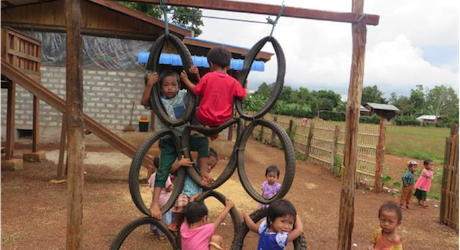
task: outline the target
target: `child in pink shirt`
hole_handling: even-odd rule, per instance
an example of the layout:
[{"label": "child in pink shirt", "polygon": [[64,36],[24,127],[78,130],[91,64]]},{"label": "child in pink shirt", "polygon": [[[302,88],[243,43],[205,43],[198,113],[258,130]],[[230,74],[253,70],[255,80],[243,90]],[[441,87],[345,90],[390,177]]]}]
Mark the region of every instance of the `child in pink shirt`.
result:
[{"label": "child in pink shirt", "polygon": [[184,213],[186,218],[181,226],[181,250],[222,250],[223,241],[222,237],[214,234],[217,228],[224,220],[230,210],[234,205],[233,201],[227,200],[225,206],[225,207],[213,223],[208,223],[208,208],[201,202],[189,202],[185,208]]},{"label": "child in pink shirt", "polygon": [[429,192],[431,187],[431,183],[434,173],[433,169],[434,163],[431,159],[425,159],[424,162],[424,168],[421,175],[417,181],[415,185],[416,190],[414,194],[417,197],[419,205],[423,206],[424,207],[429,207],[426,203],[427,192]]},{"label": "child in pink shirt", "polygon": [[[218,126],[226,122],[232,117],[233,109],[233,104],[234,98],[244,99],[246,96],[246,91],[240,83],[234,78],[227,74],[227,70],[229,70],[232,57],[230,52],[223,47],[215,47],[210,50],[207,55],[207,59],[210,66],[210,72],[203,77],[196,86],[191,83],[185,71],[181,72],[181,79],[186,85],[188,89],[198,96],[202,97],[201,103],[196,113],[196,118],[201,124],[209,126]],[[191,69],[191,73],[198,71],[194,68]]]}]

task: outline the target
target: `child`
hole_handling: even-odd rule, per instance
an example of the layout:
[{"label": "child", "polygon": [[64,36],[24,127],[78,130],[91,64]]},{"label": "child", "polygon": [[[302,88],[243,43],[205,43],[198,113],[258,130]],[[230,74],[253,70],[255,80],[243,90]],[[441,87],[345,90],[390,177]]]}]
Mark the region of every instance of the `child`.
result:
[{"label": "child", "polygon": [[279,249],[284,250],[287,244],[300,236],[303,231],[303,225],[298,215],[297,215],[295,207],[287,200],[279,200],[272,202],[268,209],[267,219],[262,222],[259,227],[251,218],[247,212],[244,216],[244,221],[250,230],[259,234],[259,241],[257,249]]},{"label": "child", "polygon": [[414,189],[415,178],[414,174],[417,169],[418,165],[419,164],[415,161],[409,161],[407,164],[408,171],[407,169],[406,173],[402,176],[402,182],[403,184],[401,192],[400,201],[400,208],[402,209],[404,206],[404,202],[406,202],[406,208],[410,210],[410,202],[412,197],[413,187]]},{"label": "child", "polygon": [[[184,211],[185,206],[190,202],[188,201],[194,201],[195,199],[202,191],[201,187],[196,184],[187,174],[186,176],[183,191],[179,196],[172,210],[174,214],[174,222],[171,223],[168,228],[174,232],[178,231],[178,226],[183,217]],[[214,149],[210,148],[209,151],[208,169],[206,170],[210,173],[217,163],[219,159],[217,153]],[[180,167],[178,164],[174,164],[171,168],[171,172],[174,173]],[[192,166],[191,165],[191,161],[190,164],[186,164],[183,166],[188,167]]]},{"label": "child", "polygon": [[[180,90],[179,79],[179,75],[172,70],[166,70],[158,77],[158,73],[149,74],[145,77],[147,81],[141,101],[141,104],[147,106],[151,90],[159,80],[161,86],[160,90],[162,95],[161,101],[168,115],[173,119],[177,119],[181,117],[185,109],[186,90]],[[160,167],[157,171],[154,187],[153,198],[151,209],[152,217],[159,219],[162,217],[159,205],[159,199],[161,188],[164,188],[166,180],[170,173],[170,169],[172,165],[176,160],[178,156],[175,146],[170,136],[165,136],[159,140],[159,147],[161,151],[160,163]],[[206,171],[209,153],[209,141],[205,137],[193,135],[190,138],[190,150],[194,151],[198,151],[198,165],[202,174],[204,183],[206,183],[208,175]],[[161,120],[157,119],[155,131],[158,131],[170,128],[161,122]],[[181,126],[173,127],[172,130],[177,136],[181,136],[186,124]]]},{"label": "child", "polygon": [[[159,205],[162,206],[167,202],[171,194],[172,188],[173,190],[173,183],[171,182],[171,178],[168,176],[165,186],[167,188],[162,188],[160,193],[159,200]],[[166,237],[164,233],[154,225],[150,225],[150,234],[153,235],[157,234],[159,235],[159,239],[162,240],[166,239]],[[173,212],[169,211],[163,215],[162,220],[166,225],[169,225],[172,221],[172,213]],[[151,176],[148,181],[150,187],[153,194],[155,180],[156,172],[151,175]],[[159,166],[159,158],[155,156],[154,161],[154,165],[158,170]]]},{"label": "child", "polygon": [[379,214],[380,228],[375,231],[372,238],[371,242],[371,246],[368,247],[369,250],[402,250],[402,243],[400,238],[397,232],[396,233],[396,228],[401,225],[402,219],[402,214],[401,210],[396,203],[392,202],[387,202],[381,206],[379,210]]},{"label": "child", "polygon": [[181,227],[181,246],[182,250],[189,250],[222,249],[223,241],[222,237],[214,234],[216,230],[224,220],[230,210],[234,205],[233,201],[227,200],[225,206],[225,207],[213,223],[208,223],[208,211],[204,203],[196,202],[190,202],[185,208],[184,213],[186,218]]},{"label": "child", "polygon": [[207,55],[207,59],[210,66],[210,72],[203,77],[196,86],[191,83],[185,71],[181,72],[181,79],[193,93],[202,97],[200,106],[196,112],[196,119],[202,124],[208,126],[218,126],[226,122],[232,117],[233,109],[233,104],[234,98],[244,99],[246,96],[246,91],[237,80],[230,76],[226,73],[230,66],[231,59],[232,57],[230,52],[223,47],[215,47],[210,50]]},{"label": "child", "polygon": [[[281,183],[275,182],[279,179],[280,172],[279,168],[276,166],[269,166],[266,170],[265,175],[267,180],[262,184],[261,188],[262,192],[262,196],[267,199],[269,199],[276,195],[279,191],[281,187]],[[263,204],[259,204],[259,209],[269,207],[269,205]]]},{"label": "child", "polygon": [[426,198],[427,194],[430,190],[432,177],[433,177],[434,173],[433,169],[434,163],[431,159],[425,159],[423,163],[424,164],[424,168],[421,175],[417,181],[415,185],[416,190],[414,194],[417,197],[419,206],[428,207],[426,203]]}]

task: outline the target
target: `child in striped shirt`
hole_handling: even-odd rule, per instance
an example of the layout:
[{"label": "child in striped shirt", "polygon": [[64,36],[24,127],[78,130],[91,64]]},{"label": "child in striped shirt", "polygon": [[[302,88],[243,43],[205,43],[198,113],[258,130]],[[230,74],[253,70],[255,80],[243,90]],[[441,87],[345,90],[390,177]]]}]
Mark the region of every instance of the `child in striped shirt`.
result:
[{"label": "child in striped shirt", "polygon": [[400,201],[400,208],[403,209],[404,207],[404,202],[406,202],[406,208],[410,210],[410,202],[412,197],[412,193],[414,188],[415,181],[415,177],[414,173],[416,172],[418,165],[419,164],[415,161],[410,161],[406,164],[408,169],[402,177],[402,183],[403,183],[401,192]]}]

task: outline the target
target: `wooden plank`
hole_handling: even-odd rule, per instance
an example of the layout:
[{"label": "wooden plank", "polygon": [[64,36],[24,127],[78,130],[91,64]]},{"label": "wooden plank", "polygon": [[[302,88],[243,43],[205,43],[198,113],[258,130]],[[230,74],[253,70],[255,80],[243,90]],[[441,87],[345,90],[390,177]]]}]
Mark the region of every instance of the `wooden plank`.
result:
[{"label": "wooden plank", "polygon": [[326,163],[330,165],[332,163],[330,161],[322,159],[313,155],[308,156],[316,160]]},{"label": "wooden plank", "polygon": [[66,148],[67,134],[67,130],[66,126],[67,120],[65,116],[65,113],[63,113],[62,118],[60,142],[59,154],[58,163],[57,176],[57,180],[59,180],[63,179],[64,159]]},{"label": "wooden plank", "polygon": [[381,171],[383,170],[385,143],[385,135],[386,131],[385,122],[385,118],[381,118],[380,123],[380,127],[379,138],[377,147],[376,158],[375,172],[374,191],[376,193],[380,193],[381,191],[382,184],[381,179]]},{"label": "wooden plank", "polygon": [[[340,204],[337,250],[350,250],[351,248],[354,223],[354,214],[355,180],[357,160],[357,146],[359,117],[364,75],[364,64],[367,28],[365,23],[362,19],[360,22],[352,24],[352,41],[353,46],[351,71],[346,115],[346,126],[344,160],[345,169],[342,181],[341,197]],[[353,12],[358,16],[363,15],[364,0],[353,0]]]},{"label": "wooden plank", "polygon": [[[222,0],[168,0],[167,5],[186,7],[193,7],[207,9],[238,12],[277,16],[280,11],[281,6],[257,3],[242,2]],[[282,16],[289,17],[318,20],[340,22],[355,23],[359,20],[363,13],[350,13],[326,11],[285,6]],[[365,14],[361,21],[363,24],[372,25],[379,25],[379,15]],[[159,4],[160,0],[127,0],[130,2],[142,2]]]},{"label": "wooden plank", "polygon": [[12,159],[13,153],[14,144],[15,126],[15,111],[16,89],[16,85],[13,81],[9,86],[8,88],[7,99],[8,97],[7,104],[7,123],[6,144],[5,159],[8,160]]},{"label": "wooden plank", "polygon": [[310,150],[312,142],[312,138],[314,137],[314,130],[315,124],[312,122],[310,126],[309,135],[307,139],[307,145],[305,150],[305,154],[307,158],[307,160],[310,154]]},{"label": "wooden plank", "polygon": [[[272,129],[270,141],[270,145],[274,145],[275,143],[275,138],[276,140],[275,135],[276,135],[274,131]],[[276,123],[277,123],[277,116],[273,116],[273,122]]]},{"label": "wooden plank", "polygon": [[334,166],[335,160],[337,153],[337,149],[338,143],[337,145],[338,140],[339,132],[340,134],[340,129],[338,125],[336,125],[333,137],[332,147],[331,162],[332,162],[331,167],[333,170]]},{"label": "wooden plank", "polygon": [[65,0],[66,28],[67,32],[66,55],[66,102],[67,110],[66,114],[67,124],[68,150],[68,173],[67,177],[69,194],[67,210],[66,248],[76,250],[83,249],[83,186],[84,182],[83,167],[83,157],[85,145],[84,130],[83,105],[83,72],[82,63],[83,59],[82,50],[81,23],[81,5],[80,0]]},{"label": "wooden plank", "polygon": [[18,57],[22,58],[35,62],[40,62],[41,60],[41,58],[37,58],[33,56],[27,54],[23,52],[18,51],[11,49],[7,49],[7,54],[12,55],[18,56]]},{"label": "wooden plank", "polygon": [[34,94],[33,99],[33,129],[32,148],[32,152],[36,152],[38,151],[39,135],[39,100]]}]

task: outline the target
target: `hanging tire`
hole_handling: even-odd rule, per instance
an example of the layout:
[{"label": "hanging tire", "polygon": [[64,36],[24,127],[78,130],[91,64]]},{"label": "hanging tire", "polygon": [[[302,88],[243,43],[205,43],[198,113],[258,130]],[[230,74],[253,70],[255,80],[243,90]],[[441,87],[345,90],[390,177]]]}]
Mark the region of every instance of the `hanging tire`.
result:
[{"label": "hanging tire", "polygon": [[[149,57],[146,68],[150,71],[159,73],[159,61],[164,45],[168,40],[178,52],[182,61],[184,70],[188,72],[193,65],[193,59],[188,49],[182,41],[176,36],[172,34],[168,36],[163,35],[159,37],[151,48]],[[194,113],[196,98],[194,94],[188,91],[185,103],[185,111],[181,118],[174,120],[170,119],[162,104],[160,93],[161,83],[157,83],[153,88],[149,100],[150,105],[152,109],[162,122],[167,125],[173,127],[182,125],[189,121]]]},{"label": "hanging tire", "polygon": [[[133,201],[140,212],[148,216],[151,216],[149,208],[147,207],[142,198],[139,187],[139,175],[143,160],[151,147],[153,146],[155,142],[160,140],[163,137],[167,135],[171,136],[173,142],[176,147],[176,150],[179,155],[180,142],[178,138],[172,131],[168,129],[169,130],[163,130],[156,133],[150,137],[145,140],[138,149],[132,161],[129,174],[129,187],[131,196]],[[178,171],[171,194],[170,198],[167,202],[161,209],[162,214],[170,210],[181,193],[184,186],[185,176],[185,171],[182,167]]]},{"label": "hanging tire", "polygon": [[151,217],[143,217],[133,221],[123,228],[117,236],[113,242],[110,248],[112,250],[119,250],[125,240],[129,235],[133,231],[137,228],[144,225],[148,225],[152,224],[159,228],[166,236],[171,244],[173,250],[180,250],[180,248],[177,244],[176,236],[172,232],[168,230],[167,226],[160,220],[155,219]]},{"label": "hanging tire", "polygon": [[[203,201],[208,198],[210,197],[214,197],[215,198],[219,201],[225,206],[225,205],[227,198],[222,194],[218,192],[213,190],[210,190],[200,194],[196,199],[197,202]],[[237,234],[239,229],[243,223],[239,213],[235,206],[231,208],[229,213],[231,217],[232,222],[234,229],[234,236],[235,238]]]},{"label": "hanging tire", "polygon": [[[246,236],[249,231],[249,229],[245,223],[242,223],[241,227],[239,228],[238,232],[233,241],[231,248],[233,250],[241,250],[243,247],[244,240]],[[298,238],[293,241],[294,249],[297,250],[307,250],[307,242],[304,233],[302,233]],[[263,208],[265,209],[260,209],[250,214],[251,219],[255,222],[259,221],[263,218],[267,216],[268,208]],[[249,249],[255,249],[255,247],[251,248]]]},{"label": "hanging tire", "polygon": [[256,57],[267,42],[271,42],[275,51],[278,66],[277,73],[276,81],[274,85],[274,88],[268,100],[261,110],[257,111],[255,115],[246,115],[243,110],[242,99],[236,99],[235,102],[237,110],[241,117],[246,120],[251,120],[260,118],[270,111],[275,104],[281,93],[284,83],[284,79],[286,71],[286,61],[283,50],[277,40],[274,37],[268,36],[263,38],[254,45],[249,52],[244,61],[243,70],[239,73],[238,81],[243,85],[247,78],[249,74],[252,65]]},{"label": "hanging tire", "polygon": [[[197,183],[199,186],[205,190],[216,189],[227,181],[232,175],[237,167],[238,160],[237,147],[241,133],[238,131],[242,131],[243,123],[241,119],[233,119],[228,122],[225,128],[235,123],[237,123],[237,138],[231,156],[227,165],[223,172],[219,176],[213,183],[206,185],[201,185],[202,178],[198,172],[193,168],[186,168],[187,173],[193,181]],[[187,126],[184,131],[181,137],[181,144],[183,147],[182,151],[185,157],[191,159],[191,156],[189,144],[189,137],[193,126]]]},{"label": "hanging tire", "polygon": [[[289,190],[293,182],[295,174],[295,152],[291,141],[285,130],[280,126],[274,122],[262,119],[257,119],[247,125],[241,138],[238,154],[238,174],[243,187],[250,196],[259,203],[268,204],[285,196]],[[264,198],[252,185],[245,171],[244,156],[245,148],[248,140],[251,135],[253,130],[258,125],[269,128],[278,136],[284,150],[285,160],[285,173],[281,188],[277,194],[269,199]]]}]

